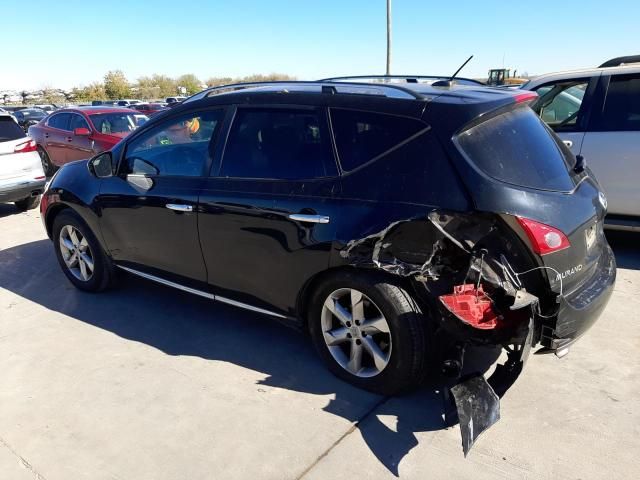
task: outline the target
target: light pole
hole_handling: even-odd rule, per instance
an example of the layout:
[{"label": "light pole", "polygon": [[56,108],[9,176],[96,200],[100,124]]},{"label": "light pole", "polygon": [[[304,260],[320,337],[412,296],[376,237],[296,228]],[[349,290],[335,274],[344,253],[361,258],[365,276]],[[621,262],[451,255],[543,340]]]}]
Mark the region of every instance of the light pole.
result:
[{"label": "light pole", "polygon": [[386,75],[390,75],[391,57],[391,0],[387,0],[387,47],[386,70]]}]

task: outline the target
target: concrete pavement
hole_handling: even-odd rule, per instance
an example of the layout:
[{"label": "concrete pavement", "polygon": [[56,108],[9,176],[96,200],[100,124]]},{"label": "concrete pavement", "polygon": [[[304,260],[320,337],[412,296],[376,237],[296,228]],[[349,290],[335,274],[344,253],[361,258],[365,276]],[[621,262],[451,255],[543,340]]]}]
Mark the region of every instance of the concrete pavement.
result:
[{"label": "concrete pavement", "polygon": [[19,213],[10,205],[0,205],[0,479],[223,479],[438,478],[636,478],[640,465],[637,453],[640,449],[640,257],[638,236],[617,234],[611,239],[620,265],[617,289],[603,317],[563,360],[550,356],[531,357],[523,374],[502,400],[500,421],[480,438],[467,458],[463,459],[458,427],[445,428],[443,394],[427,387],[406,397],[386,398],[359,391],[334,378],[319,361],[306,337],[269,319],[125,275],[120,288],[97,296],[73,289],[57,265],[50,241],[46,239],[37,211]]}]

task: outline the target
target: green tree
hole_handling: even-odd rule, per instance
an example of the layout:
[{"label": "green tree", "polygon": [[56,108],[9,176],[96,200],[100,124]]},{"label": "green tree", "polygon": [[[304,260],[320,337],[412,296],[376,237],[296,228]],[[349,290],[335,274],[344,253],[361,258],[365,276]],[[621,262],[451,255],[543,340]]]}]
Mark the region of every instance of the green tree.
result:
[{"label": "green tree", "polygon": [[151,76],[144,76],[139,78],[137,83],[138,93],[139,96],[144,99],[159,99],[176,95],[177,91],[176,86],[176,81],[165,75],[154,74]]},{"label": "green tree", "polygon": [[118,70],[110,71],[104,76],[104,88],[107,98],[112,99],[118,99],[130,97],[130,87],[126,78],[122,71]]},{"label": "green tree", "polygon": [[202,90],[202,82],[193,74],[186,74],[181,76],[176,79],[176,87],[185,87],[187,95],[192,95]]},{"label": "green tree", "polygon": [[77,87],[73,88],[71,94],[76,102],[77,101],[103,100],[107,98],[104,85],[101,83],[96,82],[84,87]]}]

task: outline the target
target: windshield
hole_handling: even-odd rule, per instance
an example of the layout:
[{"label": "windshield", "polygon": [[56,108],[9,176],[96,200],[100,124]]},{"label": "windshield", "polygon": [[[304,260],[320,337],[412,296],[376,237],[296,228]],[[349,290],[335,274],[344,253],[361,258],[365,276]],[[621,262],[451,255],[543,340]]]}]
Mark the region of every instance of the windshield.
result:
[{"label": "windshield", "polygon": [[460,148],[473,163],[488,175],[498,180],[515,185],[545,190],[571,191],[575,184],[569,172],[569,163],[573,161],[569,152],[563,148],[559,140],[529,107],[521,106],[491,118],[460,133],[457,137],[457,142]]},{"label": "windshield", "polygon": [[122,112],[110,112],[88,115],[94,127],[99,133],[115,135],[120,134],[128,134],[144,123],[149,118],[144,115]]}]

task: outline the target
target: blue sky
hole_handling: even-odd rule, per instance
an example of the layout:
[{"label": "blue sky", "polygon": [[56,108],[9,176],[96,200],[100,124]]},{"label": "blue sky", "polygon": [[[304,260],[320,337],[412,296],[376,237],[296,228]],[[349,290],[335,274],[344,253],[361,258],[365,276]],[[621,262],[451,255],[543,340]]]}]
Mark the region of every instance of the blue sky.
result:
[{"label": "blue sky", "polygon": [[[2,50],[0,89],[30,89],[48,86],[67,88],[100,80],[109,69],[121,69],[131,81],[144,74],[158,73],[174,76],[192,72],[203,80],[212,76],[240,76],[256,73],[283,72],[306,80],[334,75],[384,73],[386,44],[385,31],[386,0],[299,0],[187,1],[111,0],[107,2],[30,0],[25,2],[1,2],[0,43]],[[611,57],[640,53],[640,1],[538,0],[534,2],[494,1],[393,0],[393,52],[392,73],[451,74],[471,53],[476,56],[460,75],[482,77],[490,67],[506,65],[531,74],[587,66],[596,66]]]}]

